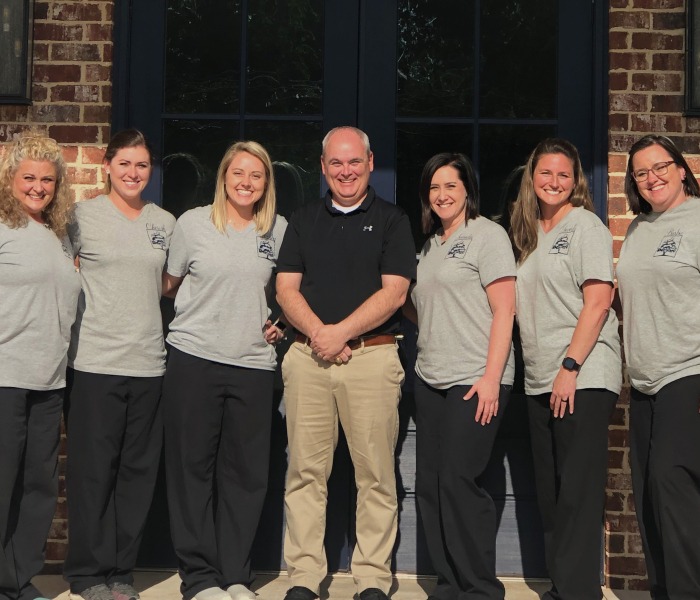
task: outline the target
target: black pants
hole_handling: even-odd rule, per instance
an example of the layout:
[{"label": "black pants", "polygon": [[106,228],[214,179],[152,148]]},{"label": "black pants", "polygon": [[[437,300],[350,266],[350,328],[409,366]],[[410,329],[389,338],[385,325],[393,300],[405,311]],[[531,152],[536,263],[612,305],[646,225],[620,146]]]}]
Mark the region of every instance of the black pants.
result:
[{"label": "black pants", "polygon": [[630,437],[632,478],[637,517],[642,538],[652,597],[657,600],[697,600],[700,596],[700,413],[700,374],[668,383],[656,395],[648,396],[632,388],[630,407]]},{"label": "black pants", "polygon": [[252,580],[250,554],[266,494],[268,477],[274,372],[226,365],[199,358],[172,348],[165,377],[163,399],[165,431],[165,454],[168,498],[172,538],[179,561],[182,594],[185,600],[210,587],[225,587],[237,583],[249,585]]},{"label": "black pants", "polygon": [[528,412],[538,501],[544,530],[546,562],[553,587],[542,598],[557,600],[599,600],[602,596],[600,577],[602,538],[608,451],[608,425],[618,397],[616,393],[601,389],[576,390],[574,415],[567,412],[563,418],[553,418],[549,405],[550,393],[528,397]]},{"label": "black pants", "polygon": [[61,411],[64,390],[37,391],[15,388],[0,387],[0,600],[31,600],[40,595],[30,583],[31,578],[40,572],[44,565],[44,554],[47,537],[56,508],[58,485],[57,457],[59,444]]},{"label": "black pants", "polygon": [[69,546],[63,572],[72,592],[77,594],[88,588],[101,583],[133,583],[132,571],[135,565],[147,515],[152,501],[162,445],[162,424],[159,407],[162,377],[137,377],[95,374],[68,369],[67,395],[69,407],[67,411],[67,472],[66,476],[69,528]]},{"label": "black pants", "polygon": [[479,479],[487,467],[496,435],[510,396],[511,386],[501,386],[498,415],[487,425],[483,426],[475,421],[478,400],[476,396],[466,402],[463,398],[471,386],[455,386],[445,390],[434,389],[416,376],[415,390],[417,445],[416,490],[421,518],[432,563],[438,577],[438,583],[432,595],[443,600],[464,600],[477,597],[498,600],[504,599],[504,586],[496,577],[496,552],[497,512],[491,496],[481,485]]}]

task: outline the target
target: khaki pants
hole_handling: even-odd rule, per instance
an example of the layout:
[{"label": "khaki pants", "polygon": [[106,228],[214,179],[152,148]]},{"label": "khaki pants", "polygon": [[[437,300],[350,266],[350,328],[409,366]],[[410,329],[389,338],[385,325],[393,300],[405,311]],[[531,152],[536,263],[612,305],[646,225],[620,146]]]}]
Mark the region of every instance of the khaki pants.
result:
[{"label": "khaki pants", "polygon": [[318,359],[307,345],[296,342],[288,351],[282,366],[289,447],[289,461],[285,493],[286,523],[284,554],[292,586],[304,586],[319,594],[321,583],[327,573],[327,562],[323,545],[326,516],[327,482],[331,472],[334,451],[338,437],[338,420],[343,427],[354,467],[357,490],[356,527],[356,543],[352,557],[352,572],[359,592],[372,586],[388,593],[392,582],[390,563],[397,530],[397,504],[394,453],[398,432],[398,406],[404,374],[395,345],[380,345],[355,350],[348,364],[337,365]]}]

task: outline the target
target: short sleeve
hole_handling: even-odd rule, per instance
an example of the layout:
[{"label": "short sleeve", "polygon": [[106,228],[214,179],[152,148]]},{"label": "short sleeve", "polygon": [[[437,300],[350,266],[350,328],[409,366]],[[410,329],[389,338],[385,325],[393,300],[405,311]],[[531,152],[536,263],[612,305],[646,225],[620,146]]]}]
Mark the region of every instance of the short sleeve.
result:
[{"label": "short sleeve", "polygon": [[574,268],[577,286],[581,287],[587,280],[596,280],[610,282],[614,282],[613,273],[612,237],[609,230],[602,223],[583,230],[576,246],[576,257],[574,263]]},{"label": "short sleeve", "polygon": [[67,229],[66,229],[72,248],[74,256],[78,256],[80,252],[81,246],[80,228],[77,214],[78,213],[77,205],[72,216],[71,220],[67,225]]},{"label": "short sleeve", "polygon": [[516,277],[516,266],[511,244],[506,232],[501,226],[494,223],[483,233],[479,251],[479,259],[478,268],[481,284],[484,288],[494,281],[504,277]]},{"label": "short sleeve", "polygon": [[304,268],[303,259],[301,250],[299,228],[301,218],[299,209],[292,214],[285,231],[282,243],[277,260],[276,272],[304,273]]},{"label": "short sleeve", "polygon": [[184,277],[188,272],[190,259],[188,250],[185,230],[183,225],[186,218],[187,212],[176,222],[170,242],[168,253],[166,269],[167,273],[175,277]]},{"label": "short sleeve", "polygon": [[405,277],[412,281],[416,279],[416,253],[409,220],[406,214],[398,208],[397,212],[389,217],[383,247],[380,269],[381,275],[397,275]]}]

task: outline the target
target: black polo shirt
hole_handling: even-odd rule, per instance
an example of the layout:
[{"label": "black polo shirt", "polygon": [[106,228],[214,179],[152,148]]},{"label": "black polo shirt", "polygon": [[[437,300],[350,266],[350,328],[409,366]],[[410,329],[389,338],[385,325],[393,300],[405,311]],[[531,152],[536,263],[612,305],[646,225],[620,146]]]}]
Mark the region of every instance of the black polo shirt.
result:
[{"label": "black polo shirt", "polygon": [[[352,313],[368,298],[382,287],[381,275],[398,275],[414,281],[416,274],[415,248],[408,217],[402,209],[382,200],[369,186],[367,196],[358,208],[347,214],[332,207],[330,191],[321,202],[309,203],[297,209],[291,217],[277,260],[277,272],[302,273],[301,292],[313,312],[326,324],[338,323]],[[400,310],[382,325],[367,334],[399,332]]]}]

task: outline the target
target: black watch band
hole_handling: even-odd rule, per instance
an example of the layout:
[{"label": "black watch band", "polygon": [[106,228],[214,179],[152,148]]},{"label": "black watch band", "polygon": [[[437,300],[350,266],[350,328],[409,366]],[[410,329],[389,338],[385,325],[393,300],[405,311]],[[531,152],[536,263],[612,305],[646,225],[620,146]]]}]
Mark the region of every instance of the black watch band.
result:
[{"label": "black watch band", "polygon": [[562,362],[562,367],[568,371],[579,372],[581,367],[580,363],[577,363],[575,359],[571,357],[566,357]]}]

